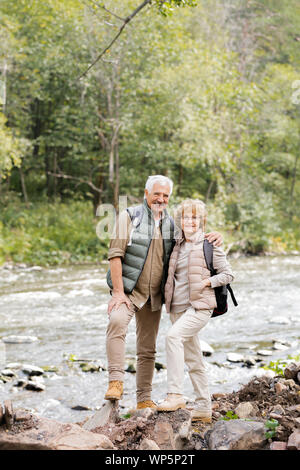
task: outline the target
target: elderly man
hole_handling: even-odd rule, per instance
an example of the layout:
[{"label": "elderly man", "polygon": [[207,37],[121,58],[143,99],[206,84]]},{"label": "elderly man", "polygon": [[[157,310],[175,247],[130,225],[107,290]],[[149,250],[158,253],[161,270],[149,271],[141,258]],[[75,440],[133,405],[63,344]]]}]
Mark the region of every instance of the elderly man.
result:
[{"label": "elderly man", "polygon": [[[138,409],[149,407],[156,408],[155,403],[151,400],[152,382],[155,364],[156,341],[161,314],[161,307],[164,300],[164,287],[167,276],[169,258],[174,244],[174,224],[166,209],[172,192],[173,184],[169,178],[161,175],[149,176],[146,183],[144,200],[142,205],[129,208],[120,214],[111,239],[108,255],[110,266],[107,276],[107,282],[111,290],[112,297],[108,305],[109,322],[107,327],[106,346],[108,362],[109,385],[104,399],[111,400],[118,400],[122,398],[123,392],[125,352],[125,341],[128,325],[134,314],[136,319],[136,341],[137,363],[136,383],[137,405]],[[223,241],[220,234],[214,232],[206,235],[208,239],[218,245]]]}]

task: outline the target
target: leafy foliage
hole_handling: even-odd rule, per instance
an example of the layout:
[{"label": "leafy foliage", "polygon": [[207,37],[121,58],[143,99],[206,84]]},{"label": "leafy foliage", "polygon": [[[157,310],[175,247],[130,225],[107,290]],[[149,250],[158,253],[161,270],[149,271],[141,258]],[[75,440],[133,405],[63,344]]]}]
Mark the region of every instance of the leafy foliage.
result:
[{"label": "leafy foliage", "polygon": [[[0,8],[0,37],[3,46],[0,55],[0,82],[3,89],[0,119],[0,171],[1,175],[0,196],[3,244],[8,244],[8,213],[23,212],[21,201],[31,205],[32,220],[26,222],[26,233],[2,252],[2,259],[30,259],[34,242],[28,237],[29,223],[33,224],[30,236],[36,237],[41,260],[57,262],[55,255],[46,257],[46,250],[69,253],[70,247],[63,249],[64,237],[58,242],[59,233],[50,230],[53,244],[35,226],[35,215],[46,210],[55,211],[53,203],[69,205],[72,214],[77,200],[83,213],[84,201],[94,215],[100,202],[117,204],[119,195],[127,194],[129,204],[140,201],[147,175],[161,173],[173,178],[174,186],[171,205],[186,197],[196,197],[205,200],[209,210],[209,227],[224,232],[226,242],[234,250],[240,249],[251,254],[273,251],[299,250],[300,231],[299,126],[300,122],[299,47],[300,14],[298,1],[292,0],[278,2],[241,0],[237,1],[219,0],[201,1],[185,0],[153,1],[134,18],[111,50],[79,81],[79,76],[93,61],[119,29],[124,18],[138,6],[138,1],[48,0],[44,1],[2,0]],[[80,257],[90,256],[82,246]],[[80,228],[86,233],[85,226],[78,220]],[[11,210],[6,209],[10,198]],[[99,242],[95,236],[94,249]],[[91,220],[84,216],[85,224]]]},{"label": "leafy foliage", "polygon": [[269,439],[276,437],[276,435],[277,427],[279,426],[279,422],[275,419],[270,419],[266,421],[265,426],[268,430],[265,434],[266,438]]}]

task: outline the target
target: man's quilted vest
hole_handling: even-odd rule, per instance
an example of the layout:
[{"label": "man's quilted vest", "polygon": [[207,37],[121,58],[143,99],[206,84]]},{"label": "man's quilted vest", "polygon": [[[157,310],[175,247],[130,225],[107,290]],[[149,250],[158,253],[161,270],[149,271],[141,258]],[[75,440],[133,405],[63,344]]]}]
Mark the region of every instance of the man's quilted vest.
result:
[{"label": "man's quilted vest", "polygon": [[[132,292],[136,285],[143,269],[154,232],[155,223],[152,212],[145,199],[142,205],[129,208],[127,210],[132,220],[133,228],[130,235],[130,238],[122,264],[122,276],[124,288],[124,292],[128,294]],[[174,244],[174,222],[165,210],[164,216],[161,222],[161,230],[163,241],[163,261],[162,292],[164,295],[164,287],[168,273],[168,267],[170,255]],[[111,278],[110,269],[107,274],[107,283],[111,290],[113,288]]]}]

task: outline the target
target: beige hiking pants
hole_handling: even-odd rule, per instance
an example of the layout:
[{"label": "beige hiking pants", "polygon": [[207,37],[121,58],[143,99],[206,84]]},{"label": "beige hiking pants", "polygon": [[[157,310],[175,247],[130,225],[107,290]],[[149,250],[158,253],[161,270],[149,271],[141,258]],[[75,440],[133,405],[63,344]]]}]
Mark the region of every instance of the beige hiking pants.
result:
[{"label": "beige hiking pants", "polygon": [[191,307],[184,312],[170,315],[172,326],[168,332],[166,339],[167,369],[167,389],[168,393],[183,394],[184,378],[184,363],[188,368],[189,374],[196,396],[197,408],[204,410],[211,410],[211,400],[205,362],[204,362],[199,340],[198,335],[199,331],[207,324],[212,314],[212,310],[200,310],[196,311]]},{"label": "beige hiking pants", "polygon": [[156,342],[161,314],[161,309],[157,311],[151,311],[151,304],[149,300],[140,310],[131,303],[130,309],[124,303],[117,309],[112,310],[109,316],[109,321],[106,334],[106,348],[108,363],[109,381],[115,380],[124,381],[125,349],[125,342],[128,325],[135,314],[136,322],[136,342],[137,364],[136,380],[137,394],[137,402],[151,400],[152,382],[155,364]]}]

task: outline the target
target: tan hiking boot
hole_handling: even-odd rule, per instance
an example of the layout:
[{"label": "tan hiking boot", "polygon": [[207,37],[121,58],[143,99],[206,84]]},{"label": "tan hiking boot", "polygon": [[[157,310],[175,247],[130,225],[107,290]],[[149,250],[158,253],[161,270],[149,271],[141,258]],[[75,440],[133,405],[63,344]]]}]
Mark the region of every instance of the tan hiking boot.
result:
[{"label": "tan hiking boot", "polygon": [[110,381],[109,384],[108,389],[106,393],[104,398],[107,400],[119,400],[122,398],[123,394],[123,382],[119,381]]},{"label": "tan hiking boot", "polygon": [[209,410],[201,410],[196,408],[191,411],[191,418],[192,422],[198,421],[200,422],[207,423],[211,423],[212,421],[212,412]]},{"label": "tan hiking boot", "polygon": [[138,402],[137,405],[137,409],[151,408],[156,409],[157,407],[157,405],[152,401],[151,400],[147,400],[147,401]]},{"label": "tan hiking boot", "polygon": [[179,409],[183,409],[186,408],[185,399],[184,401],[183,395],[179,394],[173,394],[169,393],[171,394],[167,394],[167,398],[159,405],[157,407],[157,411],[175,411]]}]

